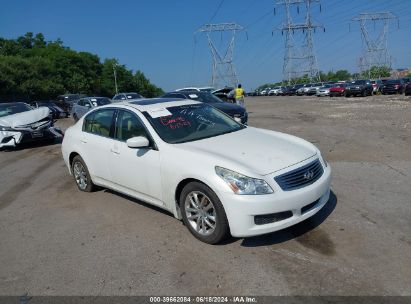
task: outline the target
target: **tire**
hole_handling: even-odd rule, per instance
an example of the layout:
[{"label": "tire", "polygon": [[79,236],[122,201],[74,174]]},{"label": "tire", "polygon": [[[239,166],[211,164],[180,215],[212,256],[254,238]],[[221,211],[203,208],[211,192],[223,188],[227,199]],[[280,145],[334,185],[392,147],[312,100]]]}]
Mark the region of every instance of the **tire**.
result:
[{"label": "tire", "polygon": [[73,114],[73,118],[76,123],[78,120],[79,120],[76,114]]},{"label": "tire", "polygon": [[368,95],[366,90],[364,90],[361,94],[362,97],[366,97]]},{"label": "tire", "polygon": [[179,198],[179,203],[183,221],[185,225],[193,236],[203,242],[210,244],[216,244],[227,238],[230,235],[228,222],[224,208],[216,194],[207,186],[199,182],[191,182],[184,187]]},{"label": "tire", "polygon": [[350,94],[346,93],[344,93],[344,95],[346,98],[350,97]]},{"label": "tire", "polygon": [[97,189],[96,188],[91,179],[91,177],[87,167],[83,159],[78,155],[73,158],[71,169],[72,169],[73,176],[77,186],[80,191],[88,192],[92,192]]}]

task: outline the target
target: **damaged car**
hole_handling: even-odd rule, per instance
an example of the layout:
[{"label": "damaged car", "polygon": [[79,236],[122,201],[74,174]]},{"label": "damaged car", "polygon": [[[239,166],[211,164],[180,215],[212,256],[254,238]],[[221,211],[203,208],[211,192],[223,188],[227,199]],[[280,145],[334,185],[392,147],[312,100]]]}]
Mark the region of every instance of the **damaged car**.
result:
[{"label": "damaged car", "polygon": [[27,104],[20,102],[16,102],[14,103],[4,103],[0,104],[0,148],[7,147],[14,147],[21,144],[44,140],[50,140],[60,138],[63,136],[63,132],[57,127],[55,127],[49,108],[45,107],[34,109]]}]

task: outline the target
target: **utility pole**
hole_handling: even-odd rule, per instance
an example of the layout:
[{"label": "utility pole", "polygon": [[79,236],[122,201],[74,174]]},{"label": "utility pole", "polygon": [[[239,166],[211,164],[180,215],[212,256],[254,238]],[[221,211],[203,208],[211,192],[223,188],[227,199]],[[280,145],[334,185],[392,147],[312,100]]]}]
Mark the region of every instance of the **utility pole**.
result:
[{"label": "utility pole", "polygon": [[[392,59],[388,51],[388,47],[387,38],[390,21],[395,19],[399,23],[399,18],[390,12],[378,12],[376,13],[362,13],[358,16],[351,19],[354,21],[359,22],[361,31],[362,46],[363,46],[362,54],[358,60],[360,73],[368,72],[368,77],[371,78],[371,67],[384,67],[391,68],[392,64]],[[382,22],[382,27],[378,35],[371,36],[369,26],[371,22],[375,31],[376,24]],[[381,75],[377,76],[381,78]]]},{"label": "utility pole", "polygon": [[[285,48],[283,68],[283,80],[290,84],[295,78],[307,75],[311,81],[320,81],[320,77],[317,59],[314,51],[313,34],[317,28],[325,29],[322,25],[314,24],[312,20],[311,11],[312,2],[320,3],[320,0],[278,0],[276,3],[277,6],[282,5],[285,9],[286,19],[284,23],[273,30],[274,31],[281,31],[282,35],[285,35]],[[305,5],[305,18],[303,23],[294,23],[291,14],[291,9],[293,6],[297,6],[297,12],[300,12],[299,5]],[[302,43],[297,43],[295,35],[302,32],[304,38]]]},{"label": "utility pole", "polygon": [[118,94],[118,90],[117,79],[117,72],[116,74],[117,63],[114,63],[113,66],[113,71],[115,84],[115,88],[116,94]]},{"label": "utility pole", "polygon": [[[226,86],[236,87],[238,80],[233,62],[233,58],[235,42],[235,36],[237,31],[244,31],[245,29],[241,25],[234,23],[222,23],[218,24],[206,24],[196,31],[196,33],[205,33],[207,38],[212,57],[212,70],[211,85],[216,88]],[[222,38],[224,33],[229,33],[230,37],[229,42],[219,49],[217,47],[213,40],[212,33],[220,33]]]}]

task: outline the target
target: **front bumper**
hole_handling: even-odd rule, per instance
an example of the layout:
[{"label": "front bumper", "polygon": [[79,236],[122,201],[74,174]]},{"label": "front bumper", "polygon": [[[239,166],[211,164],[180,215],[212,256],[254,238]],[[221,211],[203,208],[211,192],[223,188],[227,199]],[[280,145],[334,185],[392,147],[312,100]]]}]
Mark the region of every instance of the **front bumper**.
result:
[{"label": "front bumper", "polygon": [[46,127],[34,130],[28,128],[26,129],[12,129],[5,131],[0,131],[0,148],[5,147],[14,147],[18,145],[35,142],[43,140],[48,140],[58,138],[63,136],[63,132],[57,127],[51,125],[47,125]]},{"label": "front bumper", "polygon": [[[269,233],[283,229],[294,225],[316,214],[328,201],[330,193],[331,169],[323,166],[324,172],[320,179],[314,183],[303,188],[291,191],[283,191],[278,185],[274,184],[274,176],[280,175],[283,172],[267,176],[267,181],[270,180],[270,186],[274,189],[274,194],[264,195],[237,195],[233,193],[225,192],[219,194],[227,215],[231,233],[235,237],[247,237]],[[278,213],[287,213],[291,214],[288,218],[265,224],[256,224],[255,218],[267,215],[277,214]],[[287,171],[291,170],[288,167]]]}]

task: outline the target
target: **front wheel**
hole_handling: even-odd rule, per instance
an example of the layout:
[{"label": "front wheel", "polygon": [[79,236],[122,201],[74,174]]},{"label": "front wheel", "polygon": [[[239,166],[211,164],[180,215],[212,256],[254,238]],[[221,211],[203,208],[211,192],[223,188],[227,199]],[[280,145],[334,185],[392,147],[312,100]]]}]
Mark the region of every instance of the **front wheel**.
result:
[{"label": "front wheel", "polygon": [[201,241],[210,244],[215,244],[220,242],[229,236],[229,227],[228,222],[224,208],[216,194],[207,186],[198,182],[191,182],[185,186],[180,196],[179,202],[184,224],[195,237]]}]

